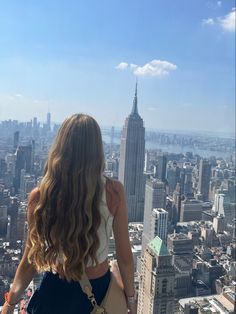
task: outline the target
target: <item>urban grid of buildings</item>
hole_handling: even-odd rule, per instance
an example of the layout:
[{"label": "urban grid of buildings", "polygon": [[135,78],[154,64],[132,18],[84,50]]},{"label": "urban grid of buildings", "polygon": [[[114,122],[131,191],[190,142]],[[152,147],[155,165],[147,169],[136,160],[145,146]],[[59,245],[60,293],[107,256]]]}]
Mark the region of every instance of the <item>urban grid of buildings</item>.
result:
[{"label": "urban grid of buildings", "polygon": [[[235,154],[228,154],[227,158],[214,156],[215,148],[208,159],[192,152],[180,153],[166,153],[159,149],[145,149],[145,139],[161,141],[161,137],[152,133],[145,135],[144,122],[138,111],[137,83],[131,112],[124,122],[120,145],[115,143],[115,131],[113,126],[110,131],[110,141],[104,142],[105,160],[105,175],[121,181],[124,185],[128,206],[129,232],[135,266],[135,285],[138,304],[138,314],[159,314],[184,313],[188,314],[215,313],[235,313],[236,274],[236,236],[235,232],[236,184]],[[48,151],[58,129],[59,125],[51,122],[51,116],[49,112],[45,123],[40,123],[36,117],[30,122],[21,122],[10,120],[0,122],[0,307],[4,301],[4,292],[8,291],[24,249],[27,233],[27,198],[30,191],[40,183]],[[21,303],[15,312],[24,314],[30,297],[40,283],[41,275],[37,275],[30,284]],[[109,245],[109,258],[116,261],[115,241],[112,235]],[[217,144],[222,143],[221,148],[227,146],[226,152],[235,148],[228,147],[229,140],[218,140],[213,143],[211,138],[211,147],[216,148]],[[178,142],[178,136],[172,138]]]}]

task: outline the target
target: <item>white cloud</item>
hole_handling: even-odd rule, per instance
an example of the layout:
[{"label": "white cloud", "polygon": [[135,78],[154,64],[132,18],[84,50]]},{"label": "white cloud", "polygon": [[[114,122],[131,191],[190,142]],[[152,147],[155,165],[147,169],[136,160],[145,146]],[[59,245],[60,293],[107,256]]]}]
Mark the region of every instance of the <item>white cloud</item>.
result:
[{"label": "white cloud", "polygon": [[129,64],[125,62],[122,62],[116,66],[116,69],[123,70],[127,69],[129,65]]},{"label": "white cloud", "polygon": [[219,19],[220,24],[223,28],[224,30],[229,31],[235,31],[236,27],[236,12],[235,8],[232,8],[232,11],[224,17]]},{"label": "white cloud", "polygon": [[169,74],[170,71],[178,69],[176,68],[178,67],[174,64],[167,61],[157,60],[152,60],[152,61],[148,63],[143,66],[138,66],[138,67],[134,69],[134,74],[138,76],[154,76],[161,77]]},{"label": "white cloud", "polygon": [[236,9],[232,7],[232,11],[228,14],[223,17],[219,17],[215,19],[211,18],[206,19],[202,20],[202,25],[206,26],[213,25],[218,25],[224,29],[225,31],[234,32],[236,28]]},{"label": "white cloud", "polygon": [[207,18],[209,19],[203,19],[202,21],[202,25],[214,25],[215,23],[213,19],[211,18]]},{"label": "white cloud", "polygon": [[125,70],[129,68],[133,73],[134,75],[139,76],[151,76],[162,77],[167,75],[172,71],[177,69],[176,65],[167,61],[154,59],[148,63],[144,64],[146,65],[141,66],[134,64],[133,63],[129,64],[125,62],[121,62],[116,68],[117,69]]},{"label": "white cloud", "polygon": [[136,69],[138,66],[136,64],[132,64],[131,62],[130,67],[132,69]]}]

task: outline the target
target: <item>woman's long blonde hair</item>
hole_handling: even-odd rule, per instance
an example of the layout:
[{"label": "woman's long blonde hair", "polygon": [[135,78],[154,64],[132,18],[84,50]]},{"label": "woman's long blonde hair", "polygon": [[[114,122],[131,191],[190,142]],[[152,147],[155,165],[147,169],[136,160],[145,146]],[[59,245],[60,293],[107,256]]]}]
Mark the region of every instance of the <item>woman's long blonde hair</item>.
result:
[{"label": "woman's long blonde hair", "polygon": [[[103,188],[102,173],[104,169],[104,157],[102,140],[100,128],[97,123],[92,117],[82,114],[76,114],[65,120],[60,128],[56,139],[49,154],[48,160],[45,167],[45,173],[40,186],[40,197],[34,212],[34,221],[31,227],[29,237],[30,248],[28,257],[30,262],[34,265],[39,272],[51,269],[55,271],[63,278],[70,280],[79,280],[89,259],[91,259],[93,263],[97,264],[96,253],[99,246],[99,240],[97,235],[97,231],[101,221],[99,210],[99,205],[101,200]],[[60,256],[61,262],[57,263]]]}]

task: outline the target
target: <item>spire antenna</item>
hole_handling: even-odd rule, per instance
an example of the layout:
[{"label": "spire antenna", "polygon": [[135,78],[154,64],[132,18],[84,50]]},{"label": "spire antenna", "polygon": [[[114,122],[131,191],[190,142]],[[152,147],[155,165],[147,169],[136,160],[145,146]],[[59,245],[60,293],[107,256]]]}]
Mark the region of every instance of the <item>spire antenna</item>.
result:
[{"label": "spire antenna", "polygon": [[138,110],[137,101],[138,103],[137,98],[137,87],[138,83],[137,85],[138,81],[137,83],[137,77],[136,80],[135,93],[133,101],[133,105],[131,114],[138,114]]}]

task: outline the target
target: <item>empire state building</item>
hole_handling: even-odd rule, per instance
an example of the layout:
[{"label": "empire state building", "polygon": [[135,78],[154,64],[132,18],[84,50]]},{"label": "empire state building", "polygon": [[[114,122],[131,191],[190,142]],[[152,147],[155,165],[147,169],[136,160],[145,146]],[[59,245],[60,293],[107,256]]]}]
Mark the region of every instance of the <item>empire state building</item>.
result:
[{"label": "empire state building", "polygon": [[145,141],[145,129],[143,125],[143,120],[140,116],[138,112],[137,99],[137,82],[136,84],[135,95],[134,97],[132,110],[129,116],[126,118],[122,133],[121,139],[120,152],[119,175],[119,180],[123,183],[126,194],[127,203],[128,207],[128,218],[129,222],[143,222],[144,202],[144,173]]}]

